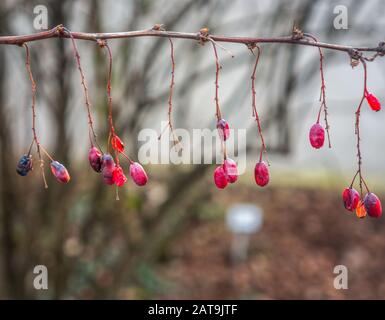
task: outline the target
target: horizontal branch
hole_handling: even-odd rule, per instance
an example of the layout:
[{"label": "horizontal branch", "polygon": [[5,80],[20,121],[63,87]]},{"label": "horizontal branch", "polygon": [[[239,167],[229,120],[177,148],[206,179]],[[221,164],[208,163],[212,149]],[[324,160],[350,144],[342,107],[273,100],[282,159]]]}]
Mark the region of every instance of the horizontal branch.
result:
[{"label": "horizontal branch", "polygon": [[[298,45],[310,46],[346,52],[352,55],[352,52],[375,52],[381,56],[385,55],[385,46],[384,42],[380,42],[376,47],[357,47],[319,42],[309,40],[304,37],[295,37],[294,35],[283,37],[264,38],[250,37],[233,37],[214,35],[203,35],[202,32],[194,33],[188,33],[162,30],[158,25],[150,29],[136,31],[132,31],[108,33],[97,33],[71,32],[73,38],[81,40],[96,41],[99,39],[115,39],[141,37],[163,37],[185,39],[200,41],[206,41],[208,37],[217,42],[238,43],[250,46],[259,43],[278,43]],[[61,24],[49,30],[27,35],[11,36],[0,36],[0,44],[17,45],[21,45],[24,43],[52,38],[69,38],[70,36]]]}]

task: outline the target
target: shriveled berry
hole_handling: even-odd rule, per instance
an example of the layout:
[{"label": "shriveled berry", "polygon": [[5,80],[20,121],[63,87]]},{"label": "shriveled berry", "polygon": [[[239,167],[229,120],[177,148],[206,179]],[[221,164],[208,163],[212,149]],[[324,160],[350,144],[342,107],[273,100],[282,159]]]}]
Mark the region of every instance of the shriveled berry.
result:
[{"label": "shriveled berry", "polygon": [[227,121],[223,119],[220,119],[217,123],[217,127],[219,134],[220,138],[224,141],[225,141],[229,138],[230,132],[230,130],[229,125]]},{"label": "shriveled berry", "polygon": [[124,144],[118,136],[114,134],[111,139],[111,142],[112,148],[116,151],[120,153],[124,151]]},{"label": "shriveled berry", "polygon": [[51,171],[58,181],[62,183],[68,183],[70,180],[70,176],[67,170],[64,165],[63,165],[57,161],[52,161],[50,164]]},{"label": "shriveled berry", "polygon": [[19,160],[16,169],[17,173],[22,176],[26,176],[28,173],[28,172],[32,170],[33,166],[32,156],[30,155],[23,155]]},{"label": "shriveled berry", "polygon": [[313,147],[317,149],[321,148],[323,146],[325,137],[325,131],[323,127],[318,123],[315,123],[311,128],[309,132],[309,139],[312,146]]},{"label": "shriveled berry", "polygon": [[91,147],[93,148],[90,148],[88,156],[90,165],[96,172],[100,172],[102,167],[102,153],[95,147]]},{"label": "shriveled berry", "polygon": [[148,177],[143,167],[138,162],[134,162],[130,164],[130,175],[133,180],[138,186],[142,186],[146,185],[147,181],[148,181]]},{"label": "shriveled berry", "polygon": [[224,162],[223,167],[226,177],[229,183],[233,183],[237,181],[238,177],[238,174],[237,165],[235,161],[229,158],[227,158]]},{"label": "shriveled berry", "polygon": [[228,180],[225,172],[222,165],[216,168],[214,172],[214,181],[216,186],[220,189],[224,189],[228,184]]},{"label": "shriveled berry", "polygon": [[369,92],[366,92],[365,95],[367,101],[369,105],[373,111],[377,111],[381,110],[381,105],[379,101],[375,95]]},{"label": "shriveled berry", "polygon": [[358,192],[353,188],[349,187],[351,188],[345,188],[342,195],[343,199],[344,206],[346,210],[351,211],[357,210],[356,209],[360,200],[360,196]]},{"label": "shriveled berry", "polygon": [[378,218],[381,217],[382,213],[382,209],[381,202],[377,196],[373,193],[369,192],[371,193],[366,194],[364,198],[363,203],[365,207],[365,209],[369,216],[372,217]]},{"label": "shriveled berry", "polygon": [[360,200],[357,206],[356,210],[356,214],[358,218],[363,218],[365,217],[367,213],[363,202]]},{"label": "shriveled berry", "polygon": [[261,161],[256,164],[254,172],[256,184],[262,187],[268,184],[269,182],[269,172],[268,167],[264,161]]},{"label": "shriveled berry", "polygon": [[119,187],[124,185],[125,182],[126,184],[127,179],[125,175],[124,174],[123,169],[118,165],[114,168],[112,179],[116,186],[117,185]]},{"label": "shriveled berry", "polygon": [[104,154],[102,157],[102,173],[104,182],[109,185],[113,185],[114,184],[113,177],[113,173],[115,169],[115,163],[111,155],[109,154]]}]

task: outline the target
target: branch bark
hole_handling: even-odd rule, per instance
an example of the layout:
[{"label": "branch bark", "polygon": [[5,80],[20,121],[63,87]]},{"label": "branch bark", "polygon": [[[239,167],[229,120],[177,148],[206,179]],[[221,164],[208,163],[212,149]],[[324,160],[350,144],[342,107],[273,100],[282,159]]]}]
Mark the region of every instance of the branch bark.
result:
[{"label": "branch bark", "polygon": [[[239,44],[252,45],[258,43],[278,43],[298,45],[311,46],[350,53],[353,51],[364,52],[376,52],[381,55],[385,55],[385,46],[382,41],[379,45],[374,47],[357,47],[335,44],[311,41],[305,38],[298,38],[291,36],[264,38],[252,37],[233,37],[214,35],[209,35],[208,37],[216,42],[239,43]],[[123,38],[146,37],[161,37],[185,39],[200,41],[207,41],[207,36],[203,36],[200,32],[192,33],[156,30],[152,28],[144,30],[107,33],[97,33],[71,32],[73,38],[81,40],[96,41],[99,39],[116,39]],[[70,38],[70,34],[64,31],[64,25],[59,25],[51,29],[33,34],[14,36],[0,36],[0,44],[13,45],[21,45],[24,43],[53,38]]]}]

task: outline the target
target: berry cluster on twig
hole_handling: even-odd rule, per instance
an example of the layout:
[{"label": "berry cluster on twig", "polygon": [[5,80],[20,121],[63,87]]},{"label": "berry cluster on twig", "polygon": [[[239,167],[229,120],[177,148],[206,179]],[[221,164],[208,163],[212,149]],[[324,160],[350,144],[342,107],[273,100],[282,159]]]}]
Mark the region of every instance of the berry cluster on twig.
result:
[{"label": "berry cluster on twig", "polygon": [[[43,155],[49,158],[51,170],[57,180],[63,183],[69,182],[70,177],[66,168],[52,157],[40,143],[36,129],[36,84],[31,71],[28,42],[58,37],[70,38],[83,89],[88,120],[90,147],[88,156],[91,167],[97,172],[101,173],[106,184],[121,187],[126,183],[127,179],[120,164],[119,156],[123,156],[129,163],[130,176],[137,185],[142,186],[146,184],[148,180],[147,174],[139,163],[132,160],[125,152],[125,145],[116,132],[113,120],[111,86],[112,64],[112,53],[106,39],[126,38],[147,36],[162,37],[167,37],[170,43],[171,71],[170,89],[168,103],[168,124],[174,144],[180,143],[175,135],[172,120],[172,103],[175,80],[175,62],[173,38],[196,40],[203,45],[209,41],[212,45],[215,61],[215,107],[216,125],[221,142],[223,157],[223,163],[214,170],[214,182],[218,188],[223,189],[229,184],[236,182],[238,178],[238,171],[236,162],[227,156],[226,143],[230,135],[230,125],[222,116],[219,100],[219,79],[221,67],[218,55],[217,46],[234,56],[218,42],[240,43],[246,45],[256,58],[251,77],[252,115],[256,122],[261,145],[259,157],[254,170],[256,184],[263,187],[269,183],[270,179],[265,140],[263,136],[260,116],[257,110],[255,84],[257,67],[260,59],[262,43],[274,43],[310,46],[317,47],[319,54],[321,83],[320,94],[320,103],[315,124],[310,128],[309,137],[311,146],[316,149],[322,148],[325,140],[325,129],[327,134],[329,149],[331,147],[326,96],[326,89],[324,71],[324,57],[322,49],[327,49],[348,53],[352,67],[362,64],[364,72],[364,85],[362,97],[355,112],[355,133],[357,141],[357,150],[358,168],[349,187],[343,191],[343,200],[345,208],[350,211],[355,211],[358,217],[363,218],[367,214],[372,217],[380,217],[382,213],[381,203],[377,196],[369,190],[368,186],[362,174],[362,164],[360,128],[360,119],[363,102],[366,100],[371,109],[376,112],[381,109],[381,104],[375,95],[367,89],[367,63],[385,55],[385,42],[381,42],[375,47],[353,47],[319,42],[315,36],[304,32],[294,25],[291,36],[274,38],[236,37],[217,36],[209,34],[209,28],[203,28],[197,33],[187,33],[168,31],[159,23],[151,28],[146,30],[110,33],[92,33],[72,32],[60,25],[50,30],[30,35],[20,36],[0,36],[0,44],[10,44],[24,46],[26,53],[26,67],[31,84],[32,100],[32,141],[27,153],[22,156],[17,165],[17,172],[22,176],[26,176],[33,168],[32,149],[35,145],[41,168],[44,184],[47,187],[44,171],[44,162]],[[109,58],[107,89],[109,134],[107,142],[107,152],[103,153],[95,133],[88,90],[75,39],[93,41],[106,50]],[[353,188],[358,178],[359,192]],[[324,127],[320,122],[322,112],[324,116]],[[366,57],[364,53],[373,53]],[[363,193],[364,187],[366,191],[365,197]]]}]

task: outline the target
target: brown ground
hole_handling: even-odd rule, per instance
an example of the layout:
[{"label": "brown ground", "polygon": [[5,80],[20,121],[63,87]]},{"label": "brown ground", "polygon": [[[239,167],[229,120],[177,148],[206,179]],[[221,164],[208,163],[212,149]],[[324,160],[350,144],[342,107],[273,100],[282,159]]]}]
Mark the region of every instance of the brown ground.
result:
[{"label": "brown ground", "polygon": [[[237,201],[253,202],[264,208],[264,225],[260,233],[253,237],[250,250],[250,257],[247,262],[232,266],[228,254],[231,241],[231,235],[225,226],[223,216],[209,220],[199,219],[191,225],[175,240],[165,262],[157,270],[157,276],[171,284],[166,293],[157,297],[169,299],[238,299],[342,299],[385,298],[385,232],[384,217],[380,219],[365,218],[360,220],[343,209],[339,192],[309,189],[297,189],[285,187],[260,189],[241,187],[235,193],[229,189],[215,194],[216,200],[213,206],[223,208]],[[349,290],[336,290],[333,285],[334,278],[333,269],[338,264],[346,265],[349,271]]]}]

